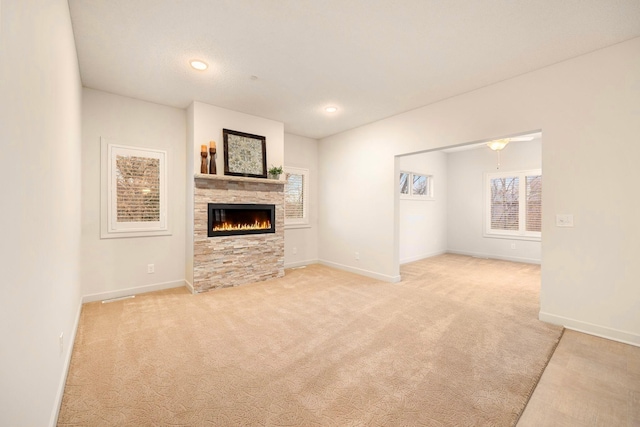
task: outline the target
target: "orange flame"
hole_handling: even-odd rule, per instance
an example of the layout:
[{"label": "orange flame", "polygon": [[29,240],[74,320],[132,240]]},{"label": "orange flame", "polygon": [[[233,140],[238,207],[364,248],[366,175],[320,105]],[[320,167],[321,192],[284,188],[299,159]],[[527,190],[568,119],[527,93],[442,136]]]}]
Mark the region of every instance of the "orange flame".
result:
[{"label": "orange flame", "polygon": [[255,230],[270,229],[271,225],[270,221],[256,221],[252,224],[234,224],[224,223],[214,226],[213,231],[223,231],[246,230]]}]

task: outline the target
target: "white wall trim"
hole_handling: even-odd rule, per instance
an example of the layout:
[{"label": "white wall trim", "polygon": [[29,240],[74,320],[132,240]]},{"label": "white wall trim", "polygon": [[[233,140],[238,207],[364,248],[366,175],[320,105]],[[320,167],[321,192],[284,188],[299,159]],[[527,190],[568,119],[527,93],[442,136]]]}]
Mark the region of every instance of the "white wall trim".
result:
[{"label": "white wall trim", "polygon": [[185,279],[184,282],[186,287],[191,294],[196,294],[195,290],[192,283]]},{"label": "white wall trim", "polygon": [[293,262],[289,263],[285,263],[284,266],[285,269],[292,268],[309,265],[316,264],[320,262],[316,259],[312,259],[310,260],[306,260]]},{"label": "white wall trim", "polygon": [[405,264],[413,262],[432,257],[440,255],[447,253],[446,249],[445,250],[437,251],[430,253],[418,255],[406,258],[400,260],[400,265]]},{"label": "white wall trim", "polygon": [[546,322],[563,326],[568,329],[611,340],[631,345],[640,347],[640,335],[630,332],[606,327],[553,314],[540,311],[539,314],[539,320]]},{"label": "white wall trim", "polygon": [[49,424],[50,427],[54,427],[57,425],[59,413],[61,406],[72,356],[76,336],[83,303],[81,297],[78,302],[78,306],[75,319],[67,346],[65,350],[66,354],[56,397],[54,410],[53,410]]},{"label": "white wall trim", "polygon": [[82,303],[85,303],[133,295],[173,288],[176,288],[184,286],[188,287],[186,280],[182,279],[183,280],[172,281],[142,286],[110,291],[88,295],[83,296]]},{"label": "white wall trim", "polygon": [[[169,192],[167,186],[168,176],[167,151],[151,148],[117,144],[118,140],[114,140],[100,137],[101,185],[100,239],[161,236],[172,235],[170,224],[168,204]],[[156,222],[139,222],[117,223],[117,212],[115,198],[117,200],[115,174],[115,162],[117,151],[126,151],[142,157],[159,159],[160,165],[159,181],[160,185],[160,219]]]},{"label": "white wall trim", "polygon": [[364,276],[387,282],[392,283],[396,283],[401,281],[401,275],[391,276],[382,274],[367,270],[357,268],[341,264],[323,260],[318,260],[319,264],[350,272]]},{"label": "white wall trim", "polygon": [[465,251],[460,251],[447,249],[446,253],[471,256],[475,257],[484,258],[503,260],[508,261],[525,263],[532,264],[541,264],[541,260],[539,259],[520,257],[512,257],[497,255],[481,253],[477,253]]}]

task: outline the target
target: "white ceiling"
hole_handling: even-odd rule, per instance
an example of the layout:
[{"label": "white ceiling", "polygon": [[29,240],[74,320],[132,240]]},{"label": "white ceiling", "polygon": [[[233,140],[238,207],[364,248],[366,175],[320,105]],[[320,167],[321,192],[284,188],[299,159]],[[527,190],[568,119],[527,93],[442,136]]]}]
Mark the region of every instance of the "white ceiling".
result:
[{"label": "white ceiling", "polygon": [[[69,0],[83,86],[185,109],[194,100],[282,122],[287,132],[317,139],[441,100],[635,37],[640,36],[640,0],[224,0]],[[193,71],[187,61],[199,57],[211,66],[204,72]],[[338,113],[329,114],[323,111],[327,104],[339,107]]]}]

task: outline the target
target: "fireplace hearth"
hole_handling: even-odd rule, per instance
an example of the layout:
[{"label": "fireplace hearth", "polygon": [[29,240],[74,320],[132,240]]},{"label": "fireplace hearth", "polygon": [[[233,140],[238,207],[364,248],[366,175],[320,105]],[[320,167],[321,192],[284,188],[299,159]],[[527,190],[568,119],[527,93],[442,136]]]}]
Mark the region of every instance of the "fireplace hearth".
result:
[{"label": "fireplace hearth", "polygon": [[224,204],[208,203],[208,228],[207,233],[208,237],[254,234],[275,233],[275,205],[255,204]]}]

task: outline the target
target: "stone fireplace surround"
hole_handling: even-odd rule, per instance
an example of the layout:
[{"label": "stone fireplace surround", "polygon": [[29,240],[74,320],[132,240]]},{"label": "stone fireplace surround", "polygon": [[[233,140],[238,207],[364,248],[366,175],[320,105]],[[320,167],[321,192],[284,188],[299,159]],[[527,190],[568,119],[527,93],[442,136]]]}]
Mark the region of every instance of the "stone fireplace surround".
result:
[{"label": "stone fireplace surround", "polygon": [[[214,289],[240,285],[284,276],[284,181],[217,175],[196,174],[194,192],[194,292],[199,293]],[[208,203],[242,203],[271,204],[275,205],[276,233],[260,234],[238,235],[215,237],[207,237],[207,213]]]}]

